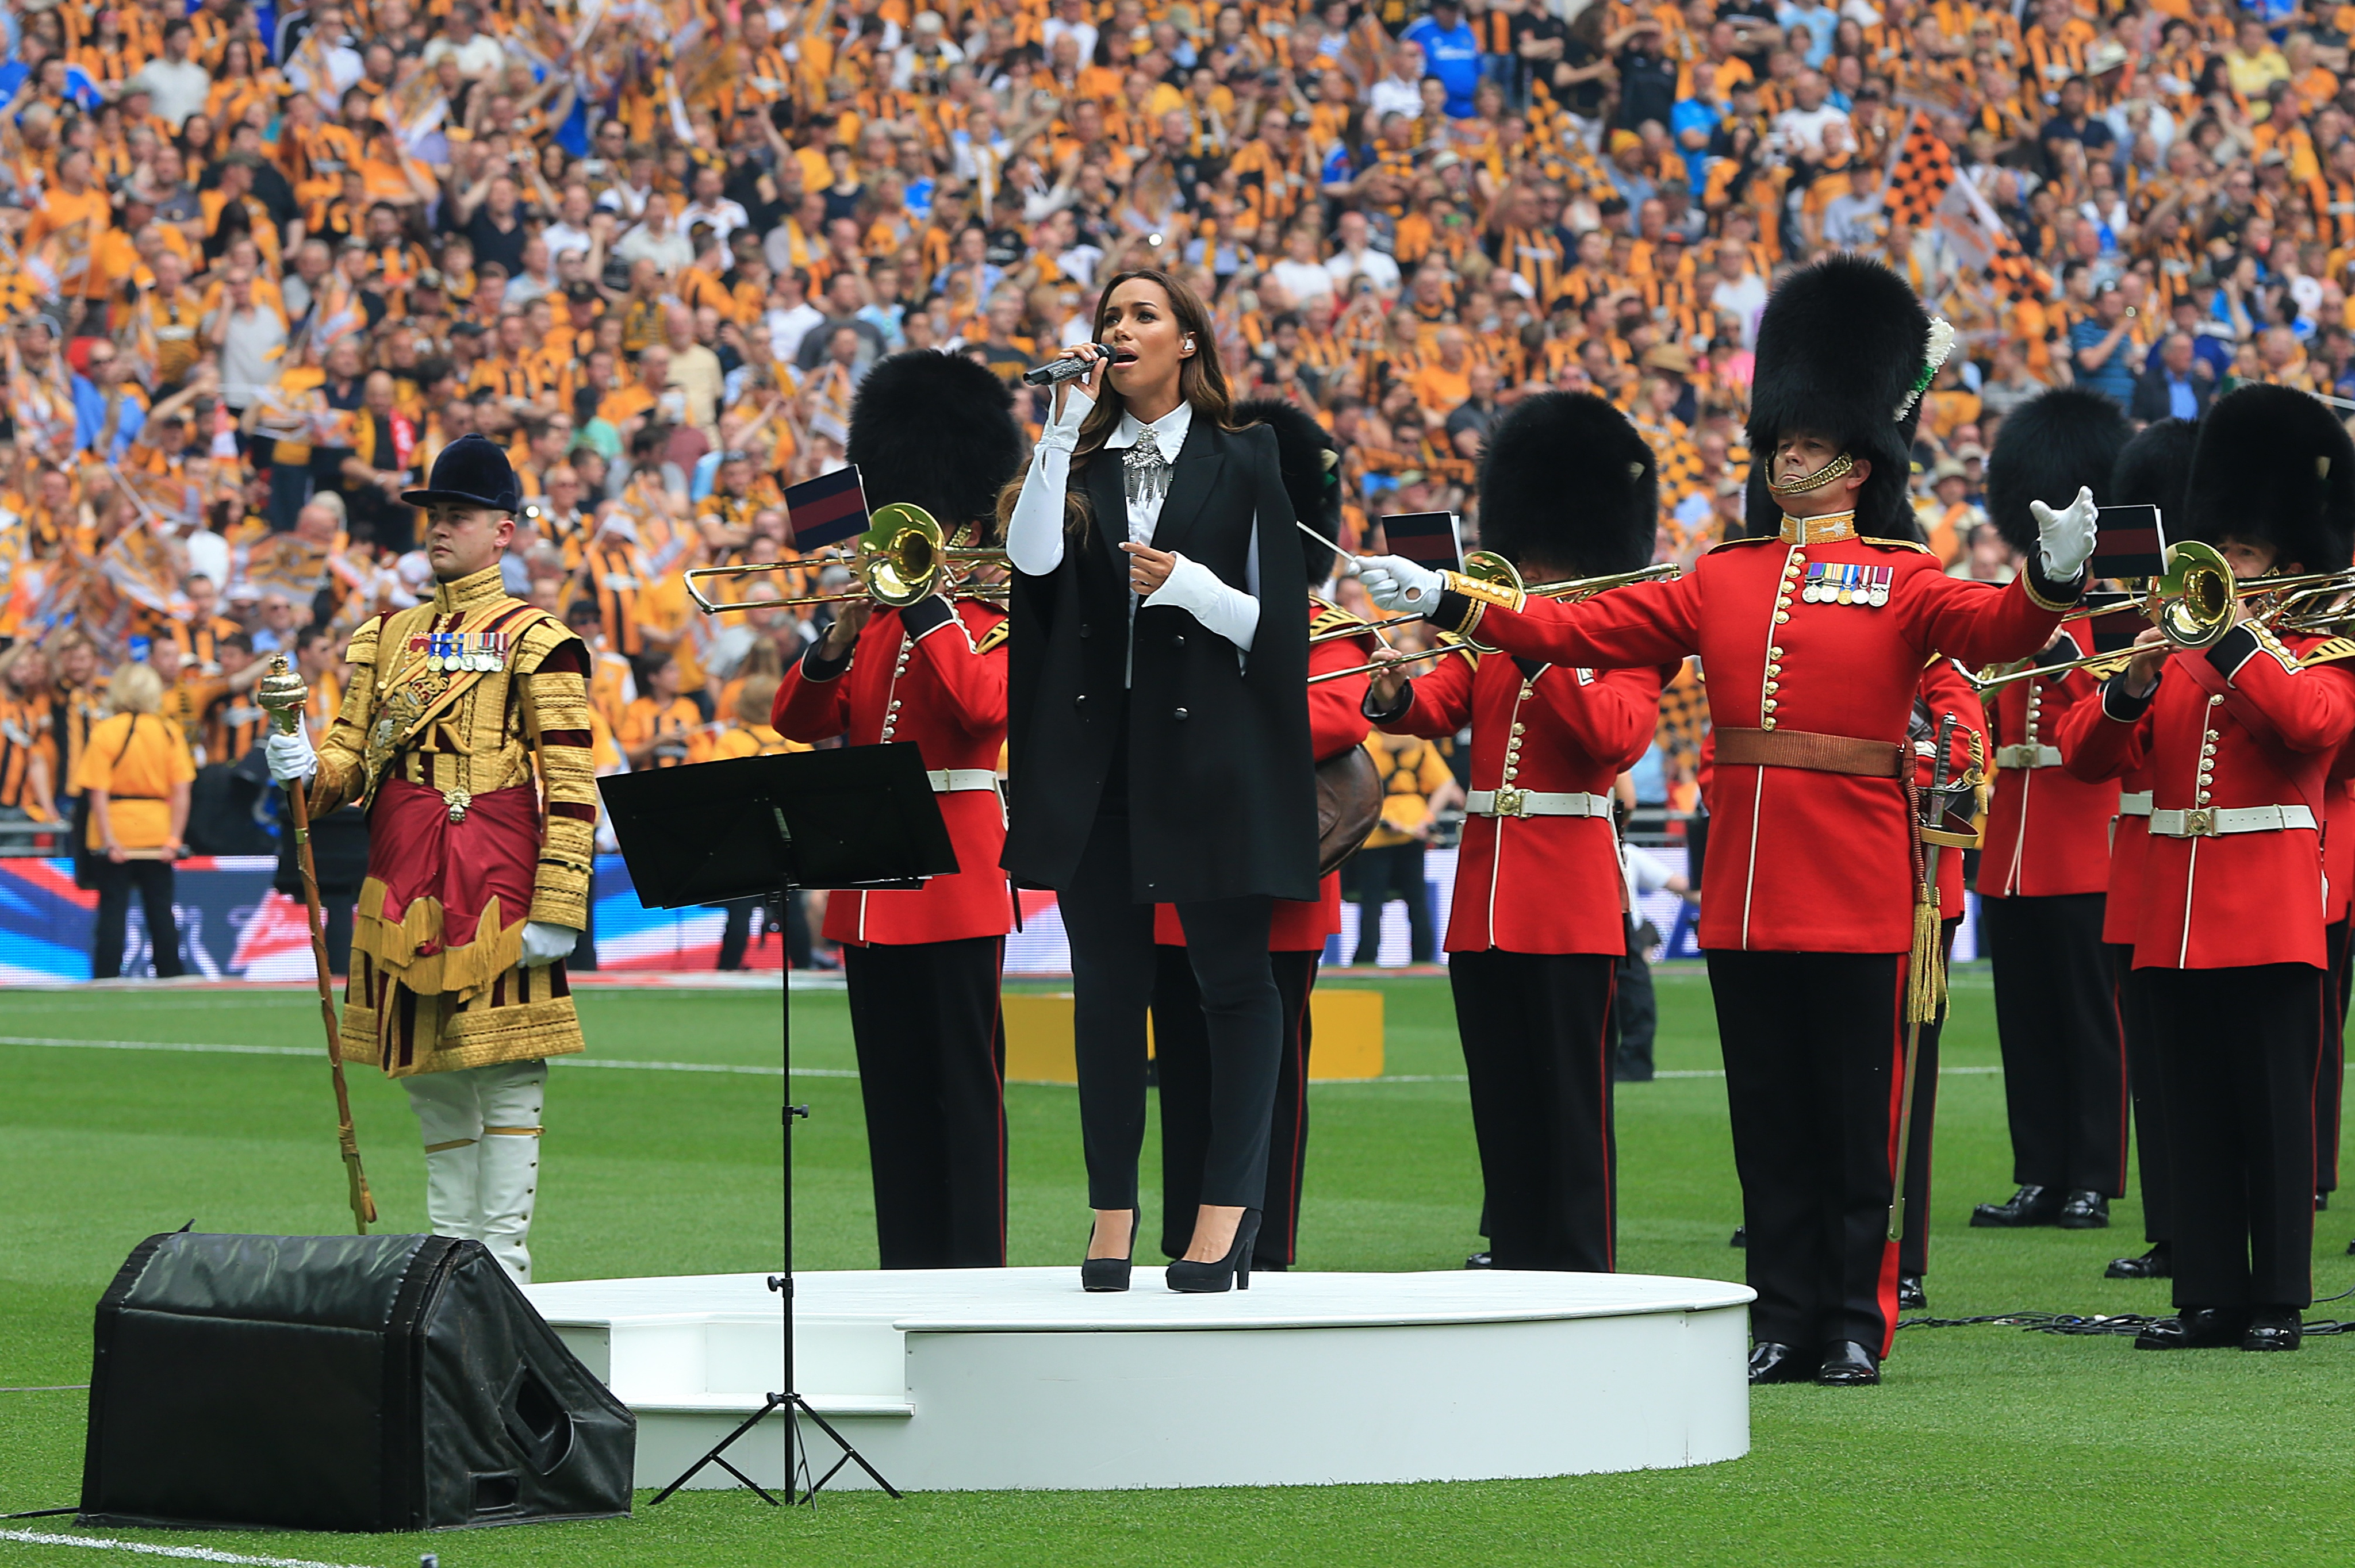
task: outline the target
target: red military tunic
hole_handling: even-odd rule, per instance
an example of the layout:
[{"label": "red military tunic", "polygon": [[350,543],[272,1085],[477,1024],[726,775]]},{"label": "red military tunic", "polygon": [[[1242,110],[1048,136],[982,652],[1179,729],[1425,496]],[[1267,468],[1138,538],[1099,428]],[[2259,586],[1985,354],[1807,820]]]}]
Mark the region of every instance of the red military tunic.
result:
[{"label": "red military tunic", "polygon": [[2190,813],[2278,807],[2300,808],[2322,821],[2328,766],[2355,728],[2355,672],[2337,662],[2300,667],[2295,655],[2321,643],[2316,637],[2279,641],[2244,625],[2211,650],[2174,652],[2147,704],[2134,703],[2116,682],[2105,690],[2100,717],[2072,727],[2087,771],[2123,768],[2142,746],[2150,760],[2154,812],[2134,936],[2136,968],[2211,969],[2291,962],[2325,966],[2322,847],[2317,825],[2189,837],[2167,831]]},{"label": "red military tunic", "polygon": [[2326,784],[2324,845],[2326,924],[2333,924],[2350,918],[2351,895],[2355,895],[2355,741],[2350,741],[2336,757]]},{"label": "red military tunic", "polygon": [[[1922,673],[1919,693],[1930,714],[1933,736],[1944,716],[1951,713],[1957,720],[1947,774],[1949,784],[1960,779],[1973,761],[1972,736],[1979,736],[1978,757],[1987,756],[1983,705],[1975,689],[1954,661],[1940,656],[1933,659]],[[1966,908],[1964,871],[1965,849],[1944,845],[1937,853],[1936,880],[1942,920],[1958,917]],[[1934,782],[1935,746],[1933,740],[1916,742],[1916,783],[1924,790]]]},{"label": "red military tunic", "polygon": [[[1361,747],[1371,726],[1361,710],[1369,678],[1363,673],[1309,685],[1308,706],[1312,751],[1320,763]],[[1322,951],[1329,937],[1341,931],[1339,873],[1337,869],[1320,879],[1319,897],[1315,901],[1273,900],[1269,948],[1271,952]],[[1338,638],[1310,643],[1308,669],[1309,677],[1353,669],[1364,663],[1377,643],[1371,633],[1360,638]],[[1312,595],[1307,601],[1312,637],[1349,624],[1357,619]],[[1155,942],[1167,947],[1187,945],[1174,905],[1156,906]]]},{"label": "red military tunic", "polygon": [[[2074,670],[2056,677],[2036,676],[2000,686],[1988,703],[1993,795],[1978,875],[1978,891],[1983,897],[2068,895],[2104,892],[2111,868],[2107,828],[2116,808],[2116,792],[2106,781],[2090,782],[2070,775],[2054,738],[2073,707],[2097,696],[2097,683],[2086,672]],[[2082,656],[2074,641],[2063,638],[2056,656],[2065,660]]]},{"label": "red military tunic", "polygon": [[[1644,756],[1656,730],[1663,672],[1646,666],[1607,673],[1542,664],[1527,670],[1501,654],[1472,661],[1453,655],[1408,687],[1408,706],[1380,728],[1433,738],[1471,726],[1471,789],[1583,795],[1607,801],[1616,778]],[[1466,814],[1458,853],[1446,951],[1623,955],[1626,949],[1625,883],[1613,821],[1606,803],[1593,816]]]},{"label": "red military tunic", "polygon": [[[2048,641],[2065,607],[2032,597],[2025,577],[2006,588],[1949,577],[1920,546],[1852,536],[1801,546],[1770,538],[1720,545],[1677,581],[1633,585],[1572,604],[1533,599],[1518,613],[1490,605],[1471,634],[1523,657],[1597,668],[1657,667],[1699,652],[1707,670],[1712,722],[1721,734],[1736,727],[1849,737],[1891,747],[1888,778],[1728,762],[1721,742],[1710,792],[1712,821],[1699,929],[1703,948],[1902,954],[1912,946],[1913,884],[1907,801],[1894,768],[1922,672],[1934,649],[1974,666],[2028,656]],[[1862,602],[1811,601],[1806,596],[1812,568],[1865,574]]]},{"label": "red military tunic", "polygon": [[2094,698],[2072,707],[2054,735],[2071,777],[2116,789],[2109,841],[2109,866],[2102,938],[2105,944],[2132,947],[2138,921],[2149,845],[2148,821],[2152,804],[2152,770],[2147,754],[2147,731],[2132,726],[2123,744],[2089,748],[2086,738],[2098,727],[2108,724],[2098,690]]},{"label": "red military tunic", "polygon": [[[1007,706],[1002,612],[971,600],[959,600],[949,617],[911,637],[900,611],[879,608],[859,635],[847,672],[829,680],[811,679],[799,661],[784,673],[773,707],[772,726],[788,739],[810,743],[843,736],[853,746],[903,740],[918,744],[928,771],[958,770],[970,781],[996,774],[1006,736]],[[945,789],[937,796],[961,871],[932,879],[919,891],[837,892],[829,899],[823,936],[837,944],[916,944],[1004,935],[1011,926],[1010,893],[999,863],[1006,828],[1000,797],[994,787]]]}]

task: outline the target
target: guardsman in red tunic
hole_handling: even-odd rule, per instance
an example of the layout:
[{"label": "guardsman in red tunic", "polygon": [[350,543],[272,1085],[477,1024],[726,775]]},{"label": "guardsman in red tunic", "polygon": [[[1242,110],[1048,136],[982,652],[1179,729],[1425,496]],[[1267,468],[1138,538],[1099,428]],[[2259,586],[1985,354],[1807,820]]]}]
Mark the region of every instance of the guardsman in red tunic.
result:
[{"label": "guardsman in red tunic", "polygon": [[1950,577],[1913,535],[1906,480],[1919,397],[1952,342],[1900,279],[1874,262],[1841,255],[1796,271],[1770,298],[1760,329],[1751,417],[1753,537],[1717,547],[1676,582],[1637,585],[1570,604],[1523,597],[1392,556],[1359,562],[1370,598],[1384,608],[1419,609],[1438,623],[1522,658],[1601,669],[1658,667],[1699,652],[1707,671],[1717,751],[1699,936],[1710,959],[1745,1213],[1755,1382],[1876,1383],[1896,1319],[1897,1246],[1888,1240],[1902,1062],[1911,976],[1934,995],[1935,911],[1917,902],[1908,726],[1922,672],[1934,651],[1973,665],[2023,658],[2041,648],[2080,593],[2094,535],[2092,496],[2039,513],[2040,544],[2017,582],[2003,588]]},{"label": "guardsman in red tunic", "polygon": [[2350,909],[2355,909],[2355,743],[2350,743],[2335,761],[2326,785],[2325,858],[2327,906],[2324,1034],[2317,1083],[2315,1131],[2317,1157],[2315,1206],[2317,1213],[2328,1209],[2328,1195],[2339,1187],[2339,1154],[2345,1069],[2345,1032],[2350,1002],[2350,962],[2355,962],[2355,941],[2350,941]]},{"label": "guardsman in red tunic", "polygon": [[[2137,1337],[2139,1347],[2296,1350],[2311,1290],[2315,1084],[2323,1020],[2326,907],[2321,838],[2326,776],[2355,726],[2355,647],[2308,635],[2279,639],[2245,618],[2210,648],[2172,650],[2152,630],[2147,650],[2105,686],[2100,706],[2068,726],[2088,770],[2143,748],[2154,794],[2134,962],[2147,993],[2163,1086],[2174,1208],[2173,1275],[2177,1313]],[[2347,567],[2355,536],[2355,446],[2333,413],[2303,391],[2259,385],[2218,398],[2203,422],[2193,461],[2184,533],[2218,546],[2243,580]]]},{"label": "guardsman in red tunic", "polygon": [[[1994,791],[1977,877],[1981,926],[1992,968],[2016,1193],[2004,1202],[1977,1204],[1970,1223],[1976,1227],[2104,1228],[2110,1198],[2124,1192],[2127,1110],[2125,1062],[2108,961],[2101,945],[2114,786],[2072,778],[2053,740],[2069,708],[2094,696],[2095,679],[2075,671],[2014,680],[1996,688],[1988,702]],[[2031,503],[2040,496],[2105,491],[2130,431],[2117,403],[2098,394],[2067,387],[2041,394],[2005,418],[1990,459],[1987,498],[1991,521],[2014,550],[2024,555],[2035,547]],[[2037,664],[2065,664],[2090,650],[2064,631],[2036,658]]]},{"label": "guardsman in red tunic", "polygon": [[[1322,876],[1318,899],[1273,901],[1269,944],[1284,1029],[1273,1117],[1263,1218],[1253,1246],[1252,1271],[1283,1271],[1295,1260],[1308,1124],[1307,1074],[1312,1040],[1310,998],[1327,938],[1341,930],[1338,870]],[[1199,989],[1175,906],[1160,904],[1155,910],[1156,974],[1152,1014],[1162,1132],[1165,1255],[1182,1258],[1190,1242],[1211,1128],[1211,1059]],[[1267,423],[1276,434],[1280,469],[1296,516],[1335,541],[1341,529],[1338,454],[1328,434],[1305,410],[1278,399],[1241,403],[1232,413],[1235,424]],[[1319,763],[1359,752],[1371,725],[1360,710],[1368,682],[1361,674],[1314,683],[1307,689],[1311,746]],[[1375,635],[1344,636],[1358,620],[1312,594],[1305,602],[1310,622],[1309,676],[1342,672],[1361,665],[1379,642]],[[1336,550],[1301,536],[1309,583],[1325,584],[1332,577]]]},{"label": "guardsman in red tunic", "polygon": [[[783,678],[771,723],[787,739],[811,743],[842,736],[848,744],[913,743],[921,748],[961,870],[912,891],[837,892],[829,901],[823,934],[842,948],[869,1146],[882,1267],[1002,1266],[1005,1263],[1006,1145],[999,979],[1012,909],[1007,884],[997,868],[1005,831],[996,772],[1007,725],[1004,614],[988,604],[934,594],[900,610],[853,604]],[[986,532],[999,486],[1020,467],[1020,437],[998,379],[963,358],[918,352],[884,359],[868,375],[854,403],[847,456],[860,470],[870,506],[902,502],[924,507],[952,534],[969,523]]]},{"label": "guardsman in red tunic", "polygon": [[[1609,1272],[1615,1266],[1615,1160],[1611,1020],[1616,969],[1626,950],[1626,895],[1613,814],[1613,782],[1647,750],[1657,726],[1663,670],[1643,666],[1606,672],[1500,654],[1478,660],[1453,654],[1410,682],[1403,668],[1377,673],[1367,711],[1384,730],[1434,738],[1471,727],[1471,776],[1445,947],[1483,1171],[1490,1255],[1496,1268]],[[1639,433],[1603,397],[1548,392],[1522,398],[1493,430],[1481,479],[1483,546],[1512,560],[1529,582],[1620,574],[1649,563],[1657,519],[1657,460]]]},{"label": "guardsman in red tunic", "polygon": [[[2147,759],[2138,746],[2111,752],[2101,768],[2091,767],[2078,741],[2085,727],[2098,722],[2098,701],[2071,713],[2054,733],[2071,776],[2115,789],[2102,939],[2109,954],[2113,992],[2126,1054],[2127,1083],[2133,1108],[2137,1171],[2147,1247],[2144,1254],[2111,1259],[2105,1275],[2115,1278],[2165,1278],[2171,1272],[2171,1215],[2163,1099],[2147,996],[2133,969],[2135,927],[2140,914],[2152,786]],[[2155,420],[2120,451],[2107,492],[2112,505],[2150,505],[2180,525],[2197,425],[2190,420]]]},{"label": "guardsman in red tunic", "polygon": [[[1987,745],[1983,706],[1966,677],[1953,661],[1938,655],[1923,670],[1909,728],[1914,754],[1916,788],[1924,793],[1924,816],[1938,824],[1925,830],[1925,841],[1937,843],[1936,884],[1939,906],[1941,962],[1948,959],[1966,908],[1964,852],[1978,846],[1983,832]],[[1902,1233],[1900,1245],[1898,1309],[1924,1310],[1933,1143],[1940,1041],[1947,1011],[1942,1001],[1935,1016],[1923,1022],[1920,1031],[1906,1156]],[[1955,720],[1945,779],[1950,794],[1930,810],[1928,791],[1936,784],[1936,739],[1949,715]]]}]

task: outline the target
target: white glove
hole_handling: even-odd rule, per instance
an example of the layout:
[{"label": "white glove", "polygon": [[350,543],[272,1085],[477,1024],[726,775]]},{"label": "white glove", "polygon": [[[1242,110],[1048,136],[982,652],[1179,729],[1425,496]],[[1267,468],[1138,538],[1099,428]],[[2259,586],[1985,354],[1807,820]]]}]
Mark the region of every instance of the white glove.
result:
[{"label": "white glove", "polygon": [[521,962],[526,967],[540,967],[553,963],[569,956],[576,945],[580,933],[576,929],[528,919],[525,924],[521,937]]},{"label": "white glove", "polygon": [[1392,556],[1354,556],[1346,571],[1359,577],[1371,601],[1383,610],[1426,612],[1435,609],[1444,582],[1443,575],[1403,557]]},{"label": "white glove", "polygon": [[308,779],[317,771],[318,761],[305,727],[298,726],[292,733],[272,732],[265,741],[265,757],[272,779],[282,785]]},{"label": "white glove", "polygon": [[2047,579],[2057,584],[2073,580],[2082,572],[2094,551],[2096,538],[2096,506],[2090,488],[2083,487],[2065,511],[2057,512],[2040,501],[2030,501],[2031,515],[2037,524],[2041,568]]},{"label": "white glove", "polygon": [[1039,445],[1067,452],[1074,451],[1082,422],[1094,407],[1094,403],[1076,381],[1069,384],[1069,390],[1060,410],[1053,415],[1041,435]]}]

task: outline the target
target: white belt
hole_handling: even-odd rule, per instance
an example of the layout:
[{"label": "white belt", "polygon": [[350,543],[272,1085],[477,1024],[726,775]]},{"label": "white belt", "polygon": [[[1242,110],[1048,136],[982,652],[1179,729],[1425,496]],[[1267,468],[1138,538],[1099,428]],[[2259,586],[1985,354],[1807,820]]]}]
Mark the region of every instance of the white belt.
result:
[{"label": "white belt", "polygon": [[1582,817],[1610,817],[1614,806],[1611,796],[1582,792],[1551,792],[1523,790],[1508,787],[1496,790],[1476,789],[1466,791],[1465,809],[1469,815],[1521,818],[1536,816]]},{"label": "white belt", "polygon": [[2191,838],[2298,829],[2313,830],[2318,826],[2311,810],[2303,804],[2281,806],[2272,805],[2245,808],[2202,808],[2191,810],[2155,810],[2150,812],[2149,832],[2154,835],[2179,838]]},{"label": "white belt", "polygon": [[2153,791],[2130,792],[2122,790],[2119,797],[2118,812],[2120,816],[2149,817],[2153,815]]},{"label": "white belt", "polygon": [[1996,766],[1999,768],[2024,769],[2062,766],[2062,758],[2057,748],[2049,745],[2032,744],[2013,744],[2000,747],[1996,751]]},{"label": "white belt", "polygon": [[995,790],[998,779],[993,770],[974,768],[929,770],[927,777],[932,789],[936,793],[988,790]]}]

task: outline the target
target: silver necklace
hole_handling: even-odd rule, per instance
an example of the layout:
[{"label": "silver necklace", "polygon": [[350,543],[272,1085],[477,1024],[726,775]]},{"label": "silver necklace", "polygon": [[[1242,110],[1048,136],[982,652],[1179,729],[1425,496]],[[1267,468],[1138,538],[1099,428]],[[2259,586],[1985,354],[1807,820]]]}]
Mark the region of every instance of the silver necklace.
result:
[{"label": "silver necklace", "polygon": [[1146,504],[1156,502],[1167,493],[1171,464],[1160,452],[1154,429],[1148,426],[1141,429],[1136,442],[1123,454],[1124,495],[1129,505]]}]

